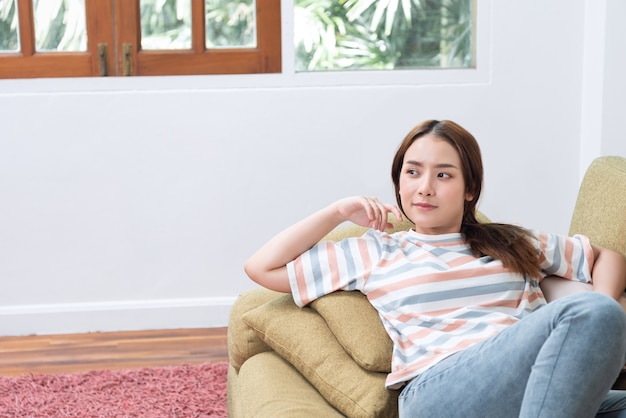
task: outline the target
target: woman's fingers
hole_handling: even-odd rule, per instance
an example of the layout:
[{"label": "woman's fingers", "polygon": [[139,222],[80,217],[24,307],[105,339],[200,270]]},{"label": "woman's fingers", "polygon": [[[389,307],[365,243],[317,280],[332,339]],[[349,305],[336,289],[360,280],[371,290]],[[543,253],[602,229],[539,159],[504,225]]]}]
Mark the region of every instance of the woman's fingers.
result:
[{"label": "woman's fingers", "polygon": [[369,197],[368,201],[371,205],[372,211],[371,224],[370,226],[374,229],[381,231],[393,227],[393,223],[389,222],[388,217],[389,213],[393,213],[399,222],[403,219],[400,210],[394,205],[384,204],[374,197]]},{"label": "woman's fingers", "polygon": [[377,217],[376,217],[374,229],[381,231],[383,231],[387,228],[388,220],[387,213],[388,213],[387,209],[384,204],[377,199],[378,198],[373,198],[373,202],[376,208]]},{"label": "woman's fingers", "polygon": [[402,213],[398,207],[394,205],[386,205],[387,208],[389,212],[393,213],[397,221],[401,222],[403,218]]},{"label": "woman's fingers", "polygon": [[401,213],[397,207],[393,205],[384,204],[375,197],[359,196],[343,199],[337,203],[339,204],[339,210],[347,220],[362,226],[366,226],[381,231],[389,228],[393,226],[388,220],[388,214],[393,213],[398,220],[402,219]]}]

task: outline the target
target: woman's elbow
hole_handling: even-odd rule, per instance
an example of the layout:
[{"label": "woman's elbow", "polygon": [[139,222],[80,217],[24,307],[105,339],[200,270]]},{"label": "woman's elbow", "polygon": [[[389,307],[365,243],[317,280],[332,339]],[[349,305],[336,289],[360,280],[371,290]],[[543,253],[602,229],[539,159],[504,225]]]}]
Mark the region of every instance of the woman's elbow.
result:
[{"label": "woman's elbow", "polygon": [[269,270],[249,259],[244,265],[244,271],[252,281],[268,289],[280,292],[287,293],[291,292],[288,276],[285,268],[287,267],[273,270]]},{"label": "woman's elbow", "polygon": [[244,270],[246,274],[250,279],[259,284],[263,284],[259,282],[259,278],[263,276],[259,271],[260,269],[258,265],[251,259],[248,259],[244,264]]}]

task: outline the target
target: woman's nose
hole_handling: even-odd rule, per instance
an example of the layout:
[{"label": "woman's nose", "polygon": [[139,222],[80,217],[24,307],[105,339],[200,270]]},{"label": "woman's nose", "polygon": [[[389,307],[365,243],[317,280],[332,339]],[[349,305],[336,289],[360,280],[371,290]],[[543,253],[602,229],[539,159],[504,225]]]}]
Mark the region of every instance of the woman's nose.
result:
[{"label": "woman's nose", "polygon": [[422,180],[419,186],[418,191],[419,194],[425,196],[430,196],[432,195],[434,190],[432,186],[432,180],[427,176],[425,176]]}]

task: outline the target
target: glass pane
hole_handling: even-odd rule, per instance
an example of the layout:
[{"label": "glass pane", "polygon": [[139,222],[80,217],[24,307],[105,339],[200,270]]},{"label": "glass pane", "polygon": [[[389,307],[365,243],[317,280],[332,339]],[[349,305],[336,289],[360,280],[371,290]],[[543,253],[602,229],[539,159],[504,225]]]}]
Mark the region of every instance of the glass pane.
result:
[{"label": "glass pane", "polygon": [[0,51],[7,51],[14,52],[19,51],[18,24],[18,20],[16,0],[0,0]]},{"label": "glass pane", "polygon": [[257,43],[256,36],[256,4],[255,0],[242,0],[238,1],[218,0],[205,0],[206,20],[206,48],[218,48],[222,47],[229,48],[238,47],[255,48]]},{"label": "glass pane", "polygon": [[294,39],[296,51],[296,71],[353,70],[387,70],[417,68],[470,68],[474,66],[473,44],[474,40],[473,11],[474,0],[296,0],[294,10]]},{"label": "glass pane", "polygon": [[36,50],[41,51],[86,51],[87,47],[87,41],[85,7],[85,0],[33,0]]},{"label": "glass pane", "polygon": [[191,0],[140,0],[141,26],[141,32],[142,36],[141,45],[142,49],[149,50],[158,50],[191,49],[192,45],[191,18]]}]

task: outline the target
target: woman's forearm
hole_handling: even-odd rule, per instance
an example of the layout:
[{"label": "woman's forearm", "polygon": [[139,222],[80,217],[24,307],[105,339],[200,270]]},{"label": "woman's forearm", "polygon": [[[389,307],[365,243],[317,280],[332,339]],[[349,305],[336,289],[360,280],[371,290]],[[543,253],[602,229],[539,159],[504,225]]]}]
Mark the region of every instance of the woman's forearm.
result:
[{"label": "woman's forearm", "polygon": [[314,245],[329,232],[343,221],[330,205],[317,212],[283,231],[275,236],[262,247],[245,263],[244,268],[247,274],[252,280],[269,289],[284,292],[290,292],[290,289],[286,265]]}]

